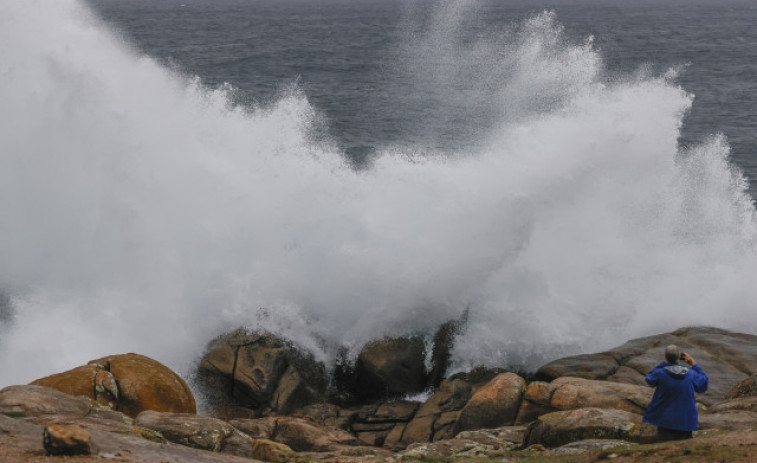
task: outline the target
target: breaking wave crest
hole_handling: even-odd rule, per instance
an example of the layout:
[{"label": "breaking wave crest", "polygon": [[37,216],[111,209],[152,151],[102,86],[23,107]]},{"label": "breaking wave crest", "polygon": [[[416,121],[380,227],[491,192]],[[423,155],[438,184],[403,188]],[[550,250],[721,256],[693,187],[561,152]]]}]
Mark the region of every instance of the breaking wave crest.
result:
[{"label": "breaking wave crest", "polygon": [[[437,50],[456,61],[419,78],[442,88],[469,79],[467,105],[450,92],[447,109],[472,118],[477,107],[498,115],[467,149],[422,154],[400,147],[380,153],[368,169],[355,171],[335,147],[310,135],[320,116],[295,87],[267,107],[233,106],[227,89],[209,89],[133,51],[75,0],[12,0],[0,4],[0,280],[0,385],[24,382],[107,354],[134,351],[151,356],[186,374],[211,337],[241,325],[278,332],[330,363],[339,345],[355,350],[368,340],[385,335],[428,333],[469,308],[468,324],[453,348],[454,369],[480,365],[535,364],[565,353],[609,347],[629,338],[699,323],[757,333],[753,307],[757,298],[757,219],[744,177],[728,160],[729,146],[719,135],[691,149],[678,148],[679,128],[693,98],[675,84],[675,76],[636,75],[610,82],[591,40],[576,44],[565,39],[553,13],[538,14],[512,31],[506,46],[491,37],[463,45],[439,26],[407,45],[408,60]],[[460,69],[475,69],[485,80],[471,81]],[[444,15],[458,14],[449,1]]]}]

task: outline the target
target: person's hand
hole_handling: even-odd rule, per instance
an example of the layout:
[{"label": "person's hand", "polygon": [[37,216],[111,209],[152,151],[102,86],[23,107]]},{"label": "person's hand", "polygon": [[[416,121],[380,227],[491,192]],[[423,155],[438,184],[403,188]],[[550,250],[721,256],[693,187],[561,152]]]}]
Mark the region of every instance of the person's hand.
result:
[{"label": "person's hand", "polygon": [[683,353],[682,356],[682,360],[689,364],[689,365],[693,366],[697,363],[696,362],[688,353]]}]

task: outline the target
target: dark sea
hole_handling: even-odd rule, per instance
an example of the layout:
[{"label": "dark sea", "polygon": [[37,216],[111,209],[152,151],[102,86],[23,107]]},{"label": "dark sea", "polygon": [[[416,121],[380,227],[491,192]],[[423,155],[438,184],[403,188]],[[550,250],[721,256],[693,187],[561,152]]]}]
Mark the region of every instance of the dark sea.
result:
[{"label": "dark sea", "polygon": [[[444,2],[401,0],[89,0],[94,9],[138,50],[185,73],[198,76],[207,86],[233,85],[242,104],[262,104],[274,100],[287,85],[295,82],[325,119],[327,134],[358,163],[378,149],[397,145],[436,149],[461,149],[473,142],[477,134],[494,120],[495,111],[462,109],[446,94],[453,92],[466,93],[466,83],[487,79],[487,67],[474,67],[466,77],[452,82],[421,82],[408,76],[406,61],[415,60],[417,66],[434,68],[438,54],[416,54],[408,58],[407,48],[438,19],[440,9],[454,9],[455,18],[445,17],[462,42],[495,36],[495,42],[507,46],[508,32],[539,12],[554,11],[567,39],[578,44],[590,36],[605,61],[608,81],[641,71],[662,74],[669,69],[678,69],[677,83],[696,97],[681,131],[680,143],[686,147],[718,132],[725,135],[732,151],[732,160],[751,179],[751,194],[757,195],[757,13],[757,2],[746,0],[492,0]],[[464,59],[449,65],[467,65]]]}]

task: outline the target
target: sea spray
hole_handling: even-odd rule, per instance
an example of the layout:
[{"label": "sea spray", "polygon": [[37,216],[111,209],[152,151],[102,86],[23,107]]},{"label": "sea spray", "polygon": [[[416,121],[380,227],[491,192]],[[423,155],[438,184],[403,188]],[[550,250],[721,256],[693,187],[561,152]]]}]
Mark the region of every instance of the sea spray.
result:
[{"label": "sea spray", "polygon": [[420,79],[438,86],[439,108],[470,119],[479,108],[498,115],[477,130],[469,147],[449,152],[399,147],[379,153],[368,170],[355,171],[329,143],[310,136],[318,114],[296,87],[267,107],[234,107],[225,89],[207,89],[196,79],[183,77],[134,52],[75,0],[11,0],[0,4],[0,284],[10,301],[0,317],[0,385],[19,383],[108,354],[132,351],[153,357],[186,374],[211,337],[239,326],[275,331],[331,363],[340,345],[354,352],[373,337],[431,332],[469,307],[467,324],[453,347],[453,371],[476,365],[535,364],[562,354],[610,347],[628,338],[700,323],[756,333],[752,307],[756,299],[755,211],[740,173],[728,161],[728,144],[717,136],[700,146],[678,150],[679,126],[693,99],[668,76],[631,76],[622,81],[605,80],[600,57],[590,41],[574,44],[564,38],[553,13],[538,14],[503,37],[456,44],[453,25],[465,9],[449,3],[443,34],[434,29],[409,41],[399,55],[446,39],[460,68],[490,71],[486,83],[471,81],[466,105],[452,91],[472,76],[456,71],[455,60]]}]

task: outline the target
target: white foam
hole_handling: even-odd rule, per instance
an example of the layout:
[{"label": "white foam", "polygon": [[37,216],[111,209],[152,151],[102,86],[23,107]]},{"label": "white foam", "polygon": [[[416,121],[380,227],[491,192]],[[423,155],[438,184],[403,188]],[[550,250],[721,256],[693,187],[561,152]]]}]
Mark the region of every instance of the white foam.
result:
[{"label": "white foam", "polygon": [[13,0],[0,3],[0,283],[12,297],[13,319],[0,321],[0,385],[20,383],[108,354],[135,351],[155,358],[186,374],[209,338],[240,325],[269,329],[295,340],[328,362],[339,344],[355,349],[378,335],[427,332],[470,307],[469,325],[453,350],[456,370],[475,365],[533,364],[566,353],[609,347],[633,337],[700,323],[756,333],[752,307],[756,299],[755,213],[740,173],[728,161],[728,145],[720,136],[683,153],[677,147],[678,128],[693,98],[665,77],[634,76],[623,82],[605,82],[600,57],[589,43],[567,44],[552,14],[539,14],[512,34],[517,39],[506,50],[491,41],[455,48],[466,61],[473,48],[490,60],[501,55],[498,89],[488,103],[508,106],[468,152],[419,155],[401,147],[382,154],[369,171],[351,171],[337,150],[309,140],[308,129],[317,114],[295,88],[266,109],[230,107],[225,90],[209,90],[131,51],[75,0]]}]

